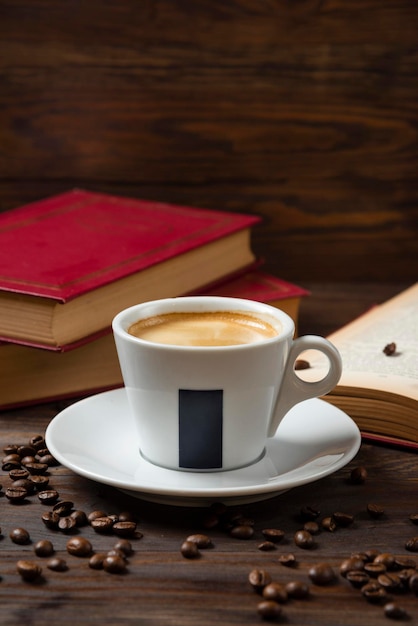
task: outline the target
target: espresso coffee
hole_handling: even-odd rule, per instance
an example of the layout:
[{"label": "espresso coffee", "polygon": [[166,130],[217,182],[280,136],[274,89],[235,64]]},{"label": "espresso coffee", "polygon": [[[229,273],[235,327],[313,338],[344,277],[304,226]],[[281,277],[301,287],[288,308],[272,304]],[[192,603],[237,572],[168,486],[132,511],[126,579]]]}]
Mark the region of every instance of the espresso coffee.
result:
[{"label": "espresso coffee", "polygon": [[130,326],[128,331],[131,335],[150,342],[173,345],[210,347],[249,344],[273,338],[279,334],[277,329],[273,325],[258,317],[243,312],[227,311],[210,311],[206,312],[184,312],[163,314],[139,320]]}]

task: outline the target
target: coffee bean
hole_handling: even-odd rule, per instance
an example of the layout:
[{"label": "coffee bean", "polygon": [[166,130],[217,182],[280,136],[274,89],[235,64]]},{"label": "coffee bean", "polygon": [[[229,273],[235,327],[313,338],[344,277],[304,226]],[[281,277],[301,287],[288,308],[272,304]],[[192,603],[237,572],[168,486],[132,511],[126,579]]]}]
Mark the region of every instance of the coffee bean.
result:
[{"label": "coffee bean", "polygon": [[30,474],[29,479],[33,484],[35,489],[39,491],[43,490],[48,486],[49,482],[49,477],[44,475],[31,475]]},{"label": "coffee bean", "polygon": [[197,558],[200,556],[200,552],[195,542],[185,540],[182,544],[180,549],[181,553],[184,558],[191,559]]},{"label": "coffee bean", "polygon": [[371,581],[362,587],[361,590],[362,595],[366,598],[366,600],[372,603],[380,603],[384,602],[387,598],[387,594],[386,590],[381,587],[377,581]]},{"label": "coffee bean", "polygon": [[81,510],[75,510],[70,513],[69,517],[71,517],[75,522],[77,527],[81,527],[87,525],[88,521],[87,516],[85,512]]},{"label": "coffee bean", "polygon": [[385,346],[383,350],[384,354],[387,356],[392,356],[396,354],[396,351],[397,347],[395,342],[391,342]]},{"label": "coffee bean", "polygon": [[308,597],[310,593],[309,590],[309,586],[305,582],[298,580],[294,581],[291,581],[286,584],[285,587],[289,597],[296,599],[304,599]]},{"label": "coffee bean", "polygon": [[294,566],[296,562],[296,558],[294,554],[292,553],[288,553],[284,554],[281,554],[278,559],[278,560],[281,564],[285,566],[290,567]]},{"label": "coffee bean", "polygon": [[384,613],[386,617],[399,620],[400,619],[404,619],[407,617],[407,613],[405,609],[398,604],[394,602],[389,602],[384,605]]},{"label": "coffee bean", "polygon": [[102,569],[103,567],[103,562],[106,557],[106,554],[102,553],[97,553],[93,555],[92,555],[89,560],[89,567],[92,569]]},{"label": "coffee bean", "polygon": [[55,512],[51,511],[46,511],[48,512],[43,513],[41,517],[42,520],[46,527],[50,529],[57,529],[60,520],[60,516]]},{"label": "coffee bean", "polygon": [[19,528],[16,528],[11,531],[9,536],[13,543],[21,545],[25,545],[29,543],[30,543],[30,537],[29,533],[26,529],[18,527]]},{"label": "coffee bean", "polygon": [[139,540],[142,536],[141,532],[137,531],[137,525],[135,521],[119,521],[114,523],[112,529],[114,534],[120,537],[125,538],[135,537]]},{"label": "coffee bean", "polygon": [[382,587],[388,591],[395,591],[400,590],[401,586],[401,579],[397,575],[393,573],[388,572],[378,576],[377,581]]},{"label": "coffee bean", "polygon": [[108,551],[107,550],[106,556],[117,556],[125,560],[126,561],[127,560],[127,556],[123,551],[116,548],[113,548]]},{"label": "coffee bean", "polygon": [[103,569],[107,572],[115,574],[123,574],[126,570],[126,563],[125,559],[118,555],[106,555],[103,561]]},{"label": "coffee bean", "polygon": [[411,592],[418,596],[418,573],[413,573],[409,578],[409,580],[408,585]]},{"label": "coffee bean", "polygon": [[354,523],[354,516],[348,513],[337,511],[332,516],[334,520],[338,527],[347,527]]},{"label": "coffee bean", "polygon": [[308,505],[308,506],[303,507],[300,512],[302,520],[307,521],[313,521],[317,519],[319,517],[320,513],[319,509],[317,507]]},{"label": "coffee bean", "polygon": [[34,461],[32,461],[23,463],[22,459],[22,463],[29,472],[30,474],[35,475],[43,475],[47,472],[48,468],[48,466],[46,463],[42,463]]},{"label": "coffee bean", "polygon": [[21,468],[18,468],[10,470],[9,475],[10,479],[13,481],[22,480],[20,479],[25,479],[29,476],[29,472],[25,469]]},{"label": "coffee bean", "polygon": [[[91,520],[90,524],[94,531],[100,534],[113,532],[112,531],[114,523],[112,519],[106,516],[107,517],[98,517],[92,520]],[[75,525],[75,519],[74,522]]]},{"label": "coffee bean", "polygon": [[230,536],[237,539],[247,540],[252,538],[254,534],[254,529],[252,526],[248,525],[237,525],[239,526],[234,526],[230,531]]},{"label": "coffee bean", "polygon": [[270,541],[274,543],[278,543],[282,541],[285,535],[284,531],[280,529],[274,528],[268,528],[261,531],[266,540]]},{"label": "coffee bean", "polygon": [[281,606],[277,603],[278,602],[265,600],[257,604],[257,611],[260,617],[264,620],[268,621],[272,621],[278,619],[282,612]]},{"label": "coffee bean", "polygon": [[190,541],[196,543],[197,547],[200,549],[204,549],[208,548],[212,546],[212,540],[207,535],[201,534],[193,534],[187,537],[187,541]]},{"label": "coffee bean", "polygon": [[27,495],[29,496],[33,494],[35,490],[35,487],[32,481],[27,479],[28,478],[21,478],[23,479],[18,479],[13,482],[12,487],[14,488],[21,487],[25,489],[26,489]]},{"label": "coffee bean", "polygon": [[307,531],[312,535],[316,535],[320,533],[320,527],[318,523],[314,521],[309,521],[304,524],[304,525],[303,529]]},{"label": "coffee bean", "polygon": [[51,556],[54,552],[54,548],[52,542],[46,539],[42,539],[37,542],[34,547],[35,554],[40,557],[46,557]]},{"label": "coffee bean", "polygon": [[308,574],[312,582],[317,585],[321,586],[328,585],[335,581],[336,577],[335,573],[333,569],[329,564],[325,563],[319,563],[310,567]]},{"label": "coffee bean", "polygon": [[365,585],[370,581],[370,576],[364,571],[360,571],[352,570],[347,572],[345,576],[347,580],[354,588],[361,588]]},{"label": "coffee bean", "polygon": [[10,454],[17,454],[18,446],[19,445],[13,444],[7,444],[3,449],[4,454],[7,456]]},{"label": "coffee bean", "polygon": [[271,582],[263,588],[262,593],[263,599],[275,601],[281,603],[285,603],[288,599],[288,595],[284,585],[276,582]]},{"label": "coffee bean", "polygon": [[49,467],[53,467],[58,465],[57,461],[51,454],[47,453],[39,456],[39,462],[43,464],[45,464]]},{"label": "coffee bean", "polygon": [[52,489],[48,490],[39,491],[38,496],[39,501],[43,504],[49,505],[54,503],[58,499],[59,495],[57,491]]},{"label": "coffee bean", "polygon": [[97,510],[90,512],[87,517],[90,524],[91,522],[91,521],[99,517],[107,517],[107,513],[101,510]]},{"label": "coffee bean", "polygon": [[26,487],[13,485],[5,490],[5,495],[8,500],[12,503],[19,503],[23,501],[28,496],[28,492]]},{"label": "coffee bean", "polygon": [[264,552],[271,551],[272,551],[276,549],[276,544],[270,541],[264,541],[258,545],[258,549],[261,551],[266,551]]},{"label": "coffee bean", "polygon": [[371,503],[367,505],[367,511],[371,518],[377,519],[383,516],[385,511],[384,510],[384,509],[380,504]]},{"label": "coffee bean", "polygon": [[16,565],[17,571],[22,578],[26,581],[33,581],[41,575],[42,571],[41,567],[34,561],[26,560],[23,559],[18,561]]},{"label": "coffee bean", "polygon": [[90,542],[87,538],[79,537],[73,537],[67,542],[66,547],[67,551],[74,556],[85,557],[90,555],[92,551],[92,546]]},{"label": "coffee bean", "polygon": [[77,524],[75,519],[70,517],[70,516],[63,517],[57,516],[59,517],[57,526],[59,530],[63,532],[64,533],[70,533],[74,531],[77,527]]},{"label": "coffee bean", "polygon": [[351,483],[356,484],[364,484],[367,478],[367,472],[366,468],[362,467],[356,467],[351,471],[350,475],[350,479]]},{"label": "coffee bean", "polygon": [[131,522],[135,522],[135,516],[132,512],[128,511],[123,511],[119,513],[118,517],[118,521],[123,522],[127,522],[127,521]]},{"label": "coffee bean", "polygon": [[34,458],[36,456],[37,452],[37,451],[33,446],[29,445],[22,445],[17,448],[17,454],[19,454],[22,459],[27,458],[25,457],[30,457]]},{"label": "coffee bean", "polygon": [[13,454],[13,453],[5,456],[2,460],[2,470],[8,472],[14,469],[20,469],[21,467],[21,459],[19,455],[17,454]]},{"label": "coffee bean", "polygon": [[323,518],[321,522],[321,527],[325,530],[329,530],[327,531],[333,532],[337,529],[337,525],[333,517],[332,516],[328,516],[324,518]]},{"label": "coffee bean", "polygon": [[411,577],[416,574],[416,569],[414,568],[406,568],[398,571],[398,575],[401,581],[401,584],[406,588],[410,587],[409,586],[409,582]]},{"label": "coffee bean", "polygon": [[114,548],[118,550],[120,550],[127,556],[132,555],[133,551],[132,545],[129,540],[122,538],[115,543]]},{"label": "coffee bean", "polygon": [[416,552],[418,552],[418,536],[414,536],[414,537],[408,540],[405,544],[405,549],[409,551]]},{"label": "coffee bean", "polygon": [[395,556],[394,559],[394,565],[396,569],[416,569],[417,565],[414,559],[407,557],[399,556]]},{"label": "coffee bean", "polygon": [[363,560],[357,557],[351,557],[344,560],[340,565],[340,572],[341,576],[346,577],[348,572],[357,571],[363,571],[365,564]]},{"label": "coffee bean", "polygon": [[381,563],[377,562],[374,562],[370,563],[366,563],[364,566],[364,570],[367,574],[373,578],[377,578],[380,575],[386,572],[387,569],[385,564],[381,562]]},{"label": "coffee bean", "polygon": [[53,507],[53,511],[57,513],[61,516],[66,516],[70,515],[72,511],[74,506],[73,502],[67,500],[65,501],[60,501],[55,503]]},{"label": "coffee bean", "polygon": [[294,541],[296,545],[300,548],[305,549],[310,549],[314,547],[314,541],[312,535],[308,531],[304,530],[300,530],[295,533],[294,537]]},{"label": "coffee bean", "polygon": [[417,525],[418,523],[418,513],[414,513],[409,516],[409,519],[412,523]]},{"label": "coffee bean", "polygon": [[373,563],[378,564],[384,564],[387,570],[391,570],[395,569],[395,556],[391,553],[380,553],[380,554],[376,556],[373,562]]},{"label": "coffee bean", "polygon": [[297,359],[294,364],[294,368],[296,371],[301,370],[309,369],[310,367],[310,362],[304,359]]},{"label": "coffee bean", "polygon": [[43,436],[41,435],[34,435],[29,441],[29,445],[33,447],[36,451],[45,447],[45,441]]},{"label": "coffee bean", "polygon": [[260,592],[269,584],[273,581],[269,572],[263,569],[254,569],[249,573],[248,580],[255,591]]},{"label": "coffee bean", "polygon": [[53,571],[62,572],[66,571],[68,568],[67,562],[62,558],[56,557],[52,557],[54,558],[50,558],[47,562],[47,568]]}]

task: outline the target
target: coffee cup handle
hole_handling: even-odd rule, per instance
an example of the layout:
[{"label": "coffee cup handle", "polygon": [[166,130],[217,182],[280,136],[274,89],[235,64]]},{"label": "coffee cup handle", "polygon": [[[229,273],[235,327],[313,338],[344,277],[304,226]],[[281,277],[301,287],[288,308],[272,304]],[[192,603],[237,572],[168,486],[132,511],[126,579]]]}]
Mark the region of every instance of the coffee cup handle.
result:
[{"label": "coffee cup handle", "polygon": [[[293,341],[287,360],[281,385],[277,395],[268,431],[268,437],[273,437],[282,419],[291,408],[299,402],[326,394],[334,388],[340,379],[342,368],[341,357],[336,347],[325,338],[313,335],[307,335],[298,338]],[[316,382],[308,382],[301,379],[295,371],[295,361],[302,352],[313,349],[323,353],[329,359],[329,368],[326,376]]]}]

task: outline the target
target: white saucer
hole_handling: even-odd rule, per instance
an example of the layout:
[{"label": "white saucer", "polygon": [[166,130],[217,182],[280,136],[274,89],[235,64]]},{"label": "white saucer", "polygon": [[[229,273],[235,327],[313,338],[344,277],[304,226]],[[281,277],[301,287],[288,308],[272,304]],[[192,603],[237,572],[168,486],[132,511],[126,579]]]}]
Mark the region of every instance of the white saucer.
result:
[{"label": "white saucer", "polygon": [[202,473],[164,469],[146,461],[139,452],[136,430],[129,408],[126,394],[123,388],[92,396],[67,407],[52,420],[46,431],[46,443],[53,456],[63,465],[80,475],[99,482],[112,485],[129,494],[146,500],[179,506],[205,506],[217,500],[230,504],[247,503],[272,497],[291,488],[317,480],[330,474],[344,466],[356,455],[361,443],[360,433],[356,425],[345,413],[323,400],[315,399],[305,401],[290,410],[282,422],[275,437],[268,440],[264,457],[253,465],[236,470]]}]

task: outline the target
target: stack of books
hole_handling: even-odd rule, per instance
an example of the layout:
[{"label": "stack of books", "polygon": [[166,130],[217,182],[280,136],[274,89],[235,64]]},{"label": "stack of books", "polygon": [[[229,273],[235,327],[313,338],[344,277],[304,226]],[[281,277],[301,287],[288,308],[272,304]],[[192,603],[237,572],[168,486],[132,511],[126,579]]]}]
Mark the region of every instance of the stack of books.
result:
[{"label": "stack of books", "polygon": [[0,409],[59,398],[84,395],[123,385],[110,323],[117,312],[131,305],[150,300],[196,293],[227,295],[265,301],[286,311],[297,322],[300,300],[308,291],[262,272],[251,247],[251,230],[261,219],[256,216],[231,212],[208,210],[115,196],[77,189],[0,214]]}]

